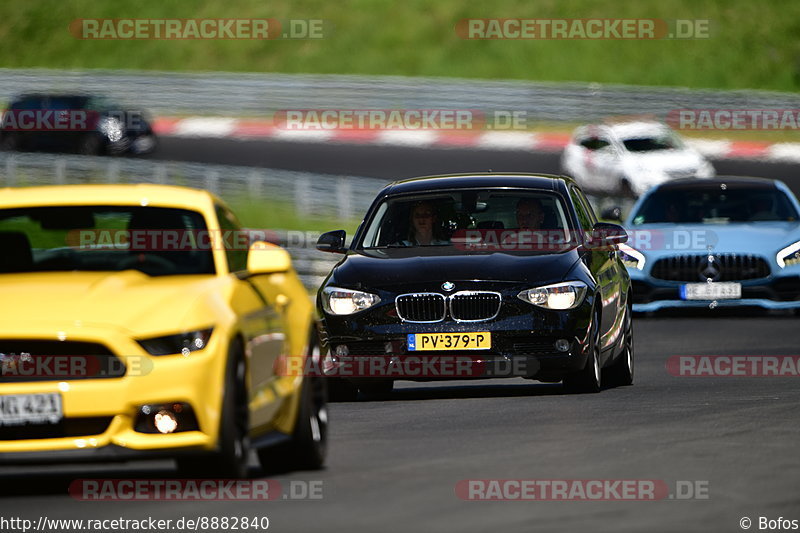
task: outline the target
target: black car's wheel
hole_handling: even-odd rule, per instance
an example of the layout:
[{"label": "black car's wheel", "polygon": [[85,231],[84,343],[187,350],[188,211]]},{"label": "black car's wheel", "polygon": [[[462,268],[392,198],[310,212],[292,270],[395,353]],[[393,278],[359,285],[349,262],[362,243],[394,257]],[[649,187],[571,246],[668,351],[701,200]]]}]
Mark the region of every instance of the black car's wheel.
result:
[{"label": "black car's wheel", "polygon": [[0,151],[18,151],[21,149],[21,145],[18,134],[13,133],[5,133],[0,139]]},{"label": "black car's wheel", "polygon": [[369,400],[380,399],[386,399],[390,397],[394,384],[393,380],[389,379],[383,379],[371,378],[366,381],[359,383],[358,388],[364,397]]},{"label": "black car's wheel", "polygon": [[627,386],[633,384],[634,372],[634,343],[632,321],[632,312],[630,307],[626,307],[625,323],[623,331],[624,339],[624,346],[623,351],[619,358],[609,370],[609,376],[612,383],[619,386]]},{"label": "black car's wheel", "polygon": [[327,378],[328,398],[330,402],[349,402],[356,401],[358,396],[358,388],[348,381],[342,378],[330,377],[332,378]]},{"label": "black car's wheel", "polygon": [[213,477],[238,479],[247,477],[250,451],[249,428],[249,411],[246,387],[246,367],[242,345],[237,341],[233,341],[229,352],[219,434],[219,451],[209,456],[191,457],[177,460],[179,471],[189,477]]},{"label": "black car's wheel", "polygon": [[97,135],[85,135],[80,141],[78,148],[78,152],[83,155],[100,155],[102,151],[102,141]]},{"label": "black car's wheel", "polygon": [[573,393],[596,393],[600,391],[601,387],[602,373],[600,365],[600,319],[599,314],[595,313],[593,317],[589,338],[589,352],[586,363],[583,369],[577,373],[566,376],[563,380],[563,385],[566,392]]},{"label": "black car's wheel", "polygon": [[[296,425],[290,441],[269,448],[259,449],[257,453],[262,468],[266,473],[285,472],[295,470],[314,470],[322,468],[326,457],[327,449],[328,420],[326,379],[317,377],[304,377],[300,395],[300,403]],[[318,348],[312,348],[312,357],[319,354]]]}]

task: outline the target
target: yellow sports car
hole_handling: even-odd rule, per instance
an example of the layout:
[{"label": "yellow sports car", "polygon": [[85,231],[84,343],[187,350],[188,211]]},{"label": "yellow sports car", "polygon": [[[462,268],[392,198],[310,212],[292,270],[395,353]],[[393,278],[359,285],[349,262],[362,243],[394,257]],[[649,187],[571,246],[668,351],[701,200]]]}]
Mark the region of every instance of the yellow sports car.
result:
[{"label": "yellow sports car", "polygon": [[71,185],[63,186],[0,189],[0,459],[0,464],[174,458],[186,473],[195,476],[243,477],[247,472],[249,451],[255,449],[262,465],[270,469],[319,468],[324,461],[327,430],[326,393],[323,379],[279,372],[287,357],[317,358],[319,351],[312,303],[292,267],[288,252],[244,233],[232,212],[220,199],[206,191],[159,185]]}]

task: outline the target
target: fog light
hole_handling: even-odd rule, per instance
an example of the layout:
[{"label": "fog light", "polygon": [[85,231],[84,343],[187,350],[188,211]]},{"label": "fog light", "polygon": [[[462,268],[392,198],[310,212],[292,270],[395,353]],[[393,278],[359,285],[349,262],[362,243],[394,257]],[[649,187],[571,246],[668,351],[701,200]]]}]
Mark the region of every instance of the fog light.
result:
[{"label": "fog light", "polygon": [[565,352],[569,351],[570,347],[570,343],[569,340],[565,339],[558,339],[554,344],[557,351],[561,352]]},{"label": "fog light", "polygon": [[134,431],[141,433],[158,434],[167,434],[180,432],[195,431],[199,429],[197,419],[190,404],[182,402],[172,402],[161,404],[149,404],[140,406],[134,425]]},{"label": "fog light", "polygon": [[349,355],[349,348],[345,345],[337,345],[335,350],[335,354],[338,356],[345,356]]},{"label": "fog light", "polygon": [[160,433],[165,434],[172,433],[177,429],[178,423],[175,414],[167,410],[160,410],[154,417],[154,426]]}]

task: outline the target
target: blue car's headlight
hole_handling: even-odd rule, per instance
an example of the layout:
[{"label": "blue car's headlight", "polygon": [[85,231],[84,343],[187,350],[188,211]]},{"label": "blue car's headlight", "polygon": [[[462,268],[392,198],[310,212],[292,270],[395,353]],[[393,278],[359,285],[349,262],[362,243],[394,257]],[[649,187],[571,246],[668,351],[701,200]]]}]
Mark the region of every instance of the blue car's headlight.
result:
[{"label": "blue car's headlight", "polygon": [[187,355],[191,352],[202,350],[207,345],[214,328],[208,328],[206,329],[146,339],[142,339],[137,341],[150,355],[159,356],[165,355],[180,354]]},{"label": "blue car's headlight", "polygon": [[620,257],[625,266],[631,268],[635,268],[639,270],[643,270],[646,260],[645,256],[637,250],[625,244],[619,244],[619,249]]},{"label": "blue car's headlight", "polygon": [[800,264],[800,241],[799,241],[781,250],[777,253],[776,260],[779,266],[782,268],[789,266]]},{"label": "blue car's headlight", "polygon": [[380,302],[380,298],[376,295],[356,290],[333,287],[326,287],[322,292],[322,300],[325,311],[334,315],[350,315],[366,309],[375,305]]},{"label": "blue car's headlight", "polygon": [[556,310],[563,310],[572,309],[576,307],[582,302],[587,290],[587,285],[580,281],[569,281],[530,289],[522,291],[517,296],[524,301],[540,307]]}]

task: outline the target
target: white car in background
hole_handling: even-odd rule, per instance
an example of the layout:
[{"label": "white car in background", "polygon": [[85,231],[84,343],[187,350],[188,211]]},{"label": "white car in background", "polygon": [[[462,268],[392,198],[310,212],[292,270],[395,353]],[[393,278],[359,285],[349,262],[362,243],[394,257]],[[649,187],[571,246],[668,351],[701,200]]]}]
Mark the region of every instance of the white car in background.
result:
[{"label": "white car in background", "polygon": [[689,178],[713,178],[716,173],[710,162],[696,150],[690,147],[668,126],[659,122],[640,120],[616,123],[585,125],[576,129],[562,155],[561,164],[562,172],[574,178],[587,191],[637,197],[653,186],[672,179]]}]

